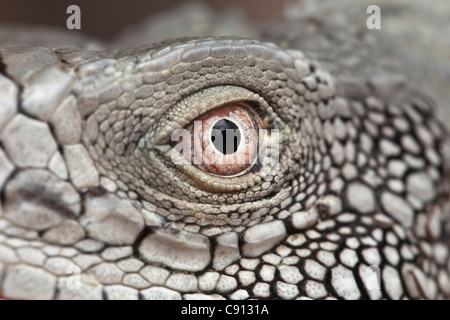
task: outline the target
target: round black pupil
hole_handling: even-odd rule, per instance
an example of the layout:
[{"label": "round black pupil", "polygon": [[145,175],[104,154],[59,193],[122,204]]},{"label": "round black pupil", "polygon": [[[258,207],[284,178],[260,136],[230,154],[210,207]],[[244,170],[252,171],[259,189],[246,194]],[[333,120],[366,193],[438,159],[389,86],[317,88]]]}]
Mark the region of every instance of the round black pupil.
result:
[{"label": "round black pupil", "polygon": [[241,136],[240,131],[237,125],[233,122],[226,119],[222,119],[217,121],[213,127],[211,134],[211,139],[216,149],[224,154],[231,154],[237,151],[240,142]]}]

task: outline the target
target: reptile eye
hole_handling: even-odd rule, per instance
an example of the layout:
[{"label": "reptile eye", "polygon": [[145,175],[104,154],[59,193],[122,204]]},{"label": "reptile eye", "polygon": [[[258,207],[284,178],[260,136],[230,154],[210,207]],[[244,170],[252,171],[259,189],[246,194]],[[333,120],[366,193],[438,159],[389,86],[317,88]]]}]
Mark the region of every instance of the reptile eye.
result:
[{"label": "reptile eye", "polygon": [[[250,106],[238,103],[233,103],[216,108],[200,116],[185,128],[189,133],[190,141],[184,141],[183,146],[185,150],[190,147],[190,152],[183,152],[184,156],[200,169],[211,174],[221,176],[234,176],[242,174],[251,169],[256,161],[258,151],[259,131],[262,127],[260,119],[253,111]],[[174,146],[178,145],[183,139],[171,143]]]},{"label": "reptile eye", "polygon": [[149,153],[135,152],[136,158],[146,166],[151,162],[151,167],[164,168],[144,181],[149,185],[191,202],[197,201],[207,204],[239,203],[259,199],[273,192],[284,181],[282,168],[290,168],[287,164],[283,164],[287,158],[280,157],[281,146],[289,143],[289,139],[293,139],[290,129],[262,96],[245,88],[225,85],[202,89],[191,94],[182,99],[165,111],[151,131],[142,137],[138,144],[139,148]]}]

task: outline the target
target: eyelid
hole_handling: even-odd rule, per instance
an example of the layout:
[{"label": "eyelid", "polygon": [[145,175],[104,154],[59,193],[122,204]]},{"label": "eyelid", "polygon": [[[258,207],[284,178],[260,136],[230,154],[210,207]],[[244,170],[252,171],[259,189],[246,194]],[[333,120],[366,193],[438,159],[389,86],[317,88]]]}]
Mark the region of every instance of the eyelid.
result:
[{"label": "eyelid", "polygon": [[201,115],[211,110],[226,104],[247,102],[258,106],[265,113],[273,114],[273,110],[267,113],[271,108],[265,100],[259,95],[245,88],[233,86],[219,86],[205,89],[189,96],[170,108],[161,118],[158,127],[153,131],[156,135],[146,137],[146,141],[147,147],[151,148],[155,146],[169,144],[172,132],[175,130],[184,128]]}]

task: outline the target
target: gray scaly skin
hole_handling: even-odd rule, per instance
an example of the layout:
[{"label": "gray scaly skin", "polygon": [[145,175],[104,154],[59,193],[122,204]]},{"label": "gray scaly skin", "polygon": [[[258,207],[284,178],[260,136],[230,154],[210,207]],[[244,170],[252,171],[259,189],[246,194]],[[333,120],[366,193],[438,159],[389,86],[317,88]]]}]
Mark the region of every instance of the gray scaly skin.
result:
[{"label": "gray scaly skin", "polygon": [[[402,63],[386,64],[386,48],[395,48],[378,33],[364,34],[365,25],[356,30],[350,14],[343,20],[322,2],[323,10],[311,18],[306,9],[299,10],[299,19],[285,20],[264,37],[281,45],[286,51],[272,44],[243,39],[219,38],[176,41],[126,50],[94,51],[83,49],[52,50],[44,48],[0,49],[0,298],[77,299],[126,299],[263,298],[430,299],[450,297],[449,218],[449,143],[446,131],[435,118],[431,100],[419,91]],[[280,163],[273,167],[263,163],[239,178],[223,178],[209,175],[193,165],[176,166],[170,161],[168,144],[172,130],[185,127],[210,108],[236,101],[245,101],[254,107],[268,127],[280,130]],[[351,5],[349,10],[357,20],[364,10]],[[389,19],[383,19],[383,27],[389,31]],[[390,13],[383,7],[384,17]]]},{"label": "gray scaly skin", "polygon": [[[347,299],[374,298],[447,298],[450,294],[448,159],[441,154],[448,142],[444,130],[435,118],[426,99],[410,96],[399,104],[386,103],[373,93],[359,100],[337,93],[334,79],[299,51],[281,49],[273,44],[244,39],[211,38],[179,41],[125,51],[53,50],[43,48],[5,49],[0,50],[3,68],[0,78],[0,186],[2,190],[0,218],[0,291],[2,297],[14,299],[119,298],[123,299],[262,298],[343,298]],[[192,165],[175,166],[167,156],[170,133],[177,128],[183,128],[207,110],[234,101],[245,101],[255,107],[269,127],[280,130],[280,162],[270,171],[264,163],[237,179],[211,176]],[[370,276],[378,267],[380,284]]]}]

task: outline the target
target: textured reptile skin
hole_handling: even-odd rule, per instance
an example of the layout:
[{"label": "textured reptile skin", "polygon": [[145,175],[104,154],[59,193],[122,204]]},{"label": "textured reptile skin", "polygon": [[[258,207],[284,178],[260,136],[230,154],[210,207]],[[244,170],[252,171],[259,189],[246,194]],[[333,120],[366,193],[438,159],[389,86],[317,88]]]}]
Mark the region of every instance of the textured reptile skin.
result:
[{"label": "textured reptile skin", "polygon": [[[448,135],[435,116],[431,100],[398,77],[373,76],[362,72],[353,78],[336,77],[298,50],[284,50],[274,44],[245,39],[216,37],[173,41],[125,50],[107,50],[27,48],[0,49],[0,189],[0,297],[15,299],[139,299],[256,298],[433,299],[450,297],[450,268],[449,245],[450,220]],[[191,164],[175,166],[169,158],[171,131],[185,127],[210,109],[234,102],[245,102],[254,108],[269,128],[280,130],[279,163],[260,163],[243,176],[228,178],[210,175]],[[333,62],[327,67],[336,75],[343,66]]]}]

